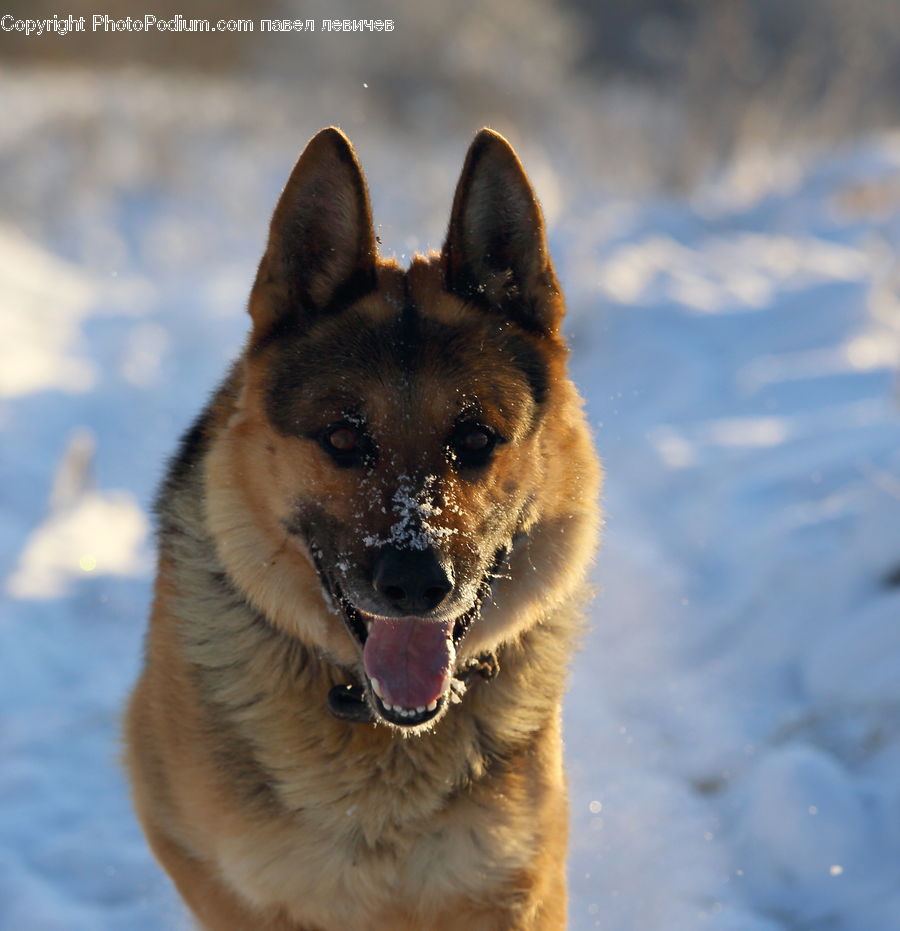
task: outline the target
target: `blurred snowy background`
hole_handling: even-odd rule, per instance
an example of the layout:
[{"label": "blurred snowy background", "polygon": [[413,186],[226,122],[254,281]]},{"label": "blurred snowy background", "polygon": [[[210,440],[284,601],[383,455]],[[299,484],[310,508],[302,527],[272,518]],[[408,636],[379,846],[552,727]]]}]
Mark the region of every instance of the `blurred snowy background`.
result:
[{"label": "blurred snowy background", "polygon": [[[600,591],[566,705],[566,739],[572,790],[571,928],[613,931],[893,931],[900,927],[900,273],[900,12],[894,0],[567,0],[518,0],[275,2],[154,4],[158,15],[394,18],[392,34],[0,36],[0,747],[0,930],[12,931],[161,931],[188,927],[168,882],[152,861],[131,815],[117,758],[119,709],[137,670],[153,571],[149,503],[166,458],[245,334],[244,304],[276,195],[303,143],[324,124],[347,130],[367,172],[383,251],[401,256],[440,244],[464,150],[477,127],[491,124],[516,145],[544,203],[556,264],[569,298],[573,364],[608,471],[606,541],[595,573]],[[61,9],[13,6],[15,16],[97,12],[79,1]],[[112,1],[104,9],[118,16],[138,12]]]}]

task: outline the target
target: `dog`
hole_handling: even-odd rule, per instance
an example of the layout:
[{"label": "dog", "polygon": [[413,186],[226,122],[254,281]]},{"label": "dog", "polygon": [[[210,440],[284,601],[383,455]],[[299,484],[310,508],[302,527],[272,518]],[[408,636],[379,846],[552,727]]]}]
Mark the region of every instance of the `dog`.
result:
[{"label": "dog", "polygon": [[579,395],[567,375],[562,294],[550,259],[540,206],[515,152],[502,136],[486,128],[477,133],[464,163],[442,252],[413,256],[408,269],[378,257],[366,184],[353,148],[338,128],[327,128],[315,135],[301,154],[278,201],[248,304],[252,325],[243,352],[179,446],[157,498],[159,568],[142,672],[130,700],[125,723],[126,760],[136,811],[151,848],[202,927],[216,931],[550,931],[566,927],[567,811],[560,718],[567,668],[589,593],[584,579],[598,538],[600,469]]}]

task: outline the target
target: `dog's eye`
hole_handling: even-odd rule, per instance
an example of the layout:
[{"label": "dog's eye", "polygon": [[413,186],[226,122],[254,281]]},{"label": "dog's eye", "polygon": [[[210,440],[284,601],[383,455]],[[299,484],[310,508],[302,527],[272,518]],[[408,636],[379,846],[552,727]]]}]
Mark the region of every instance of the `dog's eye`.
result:
[{"label": "dog's eye", "polygon": [[340,427],[333,430],[326,435],[326,439],[329,446],[334,450],[343,453],[348,453],[353,451],[358,445],[359,439],[357,433],[349,427]]},{"label": "dog's eye", "polygon": [[486,464],[492,454],[498,438],[490,429],[481,424],[469,422],[459,425],[452,435],[449,446],[450,457],[460,466],[465,467],[472,467]]},{"label": "dog's eye", "polygon": [[371,443],[367,441],[365,434],[352,424],[341,422],[328,427],[320,435],[320,443],[337,464],[346,467],[357,465],[362,463],[371,457]]},{"label": "dog's eye", "polygon": [[459,448],[464,451],[470,453],[479,453],[485,450],[491,443],[492,438],[484,429],[472,429],[463,435],[458,442]]}]

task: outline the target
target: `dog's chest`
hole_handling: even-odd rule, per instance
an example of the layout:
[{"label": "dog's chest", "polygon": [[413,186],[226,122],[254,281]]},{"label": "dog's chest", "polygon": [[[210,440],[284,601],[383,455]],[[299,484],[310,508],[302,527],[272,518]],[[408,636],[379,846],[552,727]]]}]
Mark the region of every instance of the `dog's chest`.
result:
[{"label": "dog's chest", "polygon": [[221,870],[246,899],[259,905],[278,902],[299,922],[308,922],[327,931],[355,927],[372,927],[372,915],[437,911],[451,902],[480,896],[486,889],[500,889],[526,866],[533,850],[526,815],[495,807],[486,812],[483,798],[454,798],[430,817],[416,820],[391,817],[392,803],[400,812],[404,799],[385,800],[384,793],[369,793],[370,798],[327,810],[300,812],[230,841],[219,850]]}]

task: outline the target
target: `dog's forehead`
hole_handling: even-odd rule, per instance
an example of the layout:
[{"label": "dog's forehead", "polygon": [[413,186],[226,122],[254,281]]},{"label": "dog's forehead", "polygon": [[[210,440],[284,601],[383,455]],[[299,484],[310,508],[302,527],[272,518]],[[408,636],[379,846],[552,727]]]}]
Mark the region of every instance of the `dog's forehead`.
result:
[{"label": "dog's forehead", "polygon": [[280,432],[293,434],[317,430],[330,420],[357,416],[375,430],[392,434],[441,435],[462,416],[485,417],[498,428],[516,432],[527,428],[546,391],[547,374],[544,360],[528,339],[511,327],[439,290],[417,287],[400,276],[389,276],[387,283],[352,306],[297,334],[278,349],[268,393],[268,415]]}]

